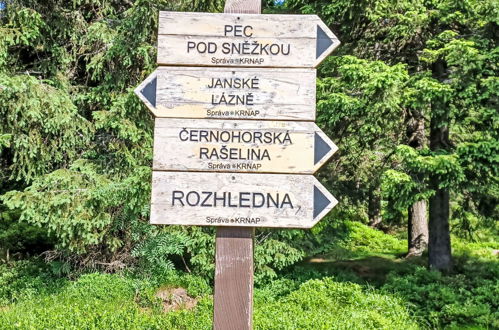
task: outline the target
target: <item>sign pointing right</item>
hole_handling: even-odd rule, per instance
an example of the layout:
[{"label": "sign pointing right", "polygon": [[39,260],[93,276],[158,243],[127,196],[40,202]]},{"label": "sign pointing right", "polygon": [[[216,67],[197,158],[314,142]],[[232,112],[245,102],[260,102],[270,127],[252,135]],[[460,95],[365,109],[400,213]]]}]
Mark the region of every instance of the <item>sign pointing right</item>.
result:
[{"label": "sign pointing right", "polygon": [[289,173],[313,174],[331,157],[338,148],[321,130],[314,122],[257,121],[236,121],[157,118],[155,122],[153,170],[166,171],[199,171],[222,172]]},{"label": "sign pointing right", "polygon": [[164,172],[154,171],[152,181],[151,218],[151,224],[167,224],[258,227],[311,228],[337,204],[337,200],[313,176],[305,175],[220,173],[184,172]]},{"label": "sign pointing right", "polygon": [[174,12],[160,12],[159,23],[158,48],[157,63],[161,65],[229,66],[262,67],[315,67],[341,43],[328,27],[315,15],[269,15],[235,14],[192,13]]}]

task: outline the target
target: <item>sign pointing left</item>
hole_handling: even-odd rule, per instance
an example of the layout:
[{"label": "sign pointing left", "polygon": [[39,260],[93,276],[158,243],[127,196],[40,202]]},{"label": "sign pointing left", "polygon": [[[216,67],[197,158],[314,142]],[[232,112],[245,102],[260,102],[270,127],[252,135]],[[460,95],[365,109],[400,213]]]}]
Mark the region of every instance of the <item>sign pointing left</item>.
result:
[{"label": "sign pointing left", "polygon": [[135,93],[148,108],[155,115],[156,103],[157,81],[157,76],[155,72],[150,75],[135,89]]},{"label": "sign pointing left", "polygon": [[315,120],[315,103],[316,73],[315,69],[302,68],[234,68],[229,70],[225,68],[181,67],[159,67],[136,88],[135,92],[153,113],[156,117],[183,118],[245,119],[268,120],[298,120],[311,121]]}]

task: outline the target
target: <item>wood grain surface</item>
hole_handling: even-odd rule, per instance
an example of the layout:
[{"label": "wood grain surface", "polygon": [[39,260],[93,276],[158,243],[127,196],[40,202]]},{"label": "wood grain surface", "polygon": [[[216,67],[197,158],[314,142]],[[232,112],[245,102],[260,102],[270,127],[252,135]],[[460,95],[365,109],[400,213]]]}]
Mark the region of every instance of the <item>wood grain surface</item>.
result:
[{"label": "wood grain surface", "polygon": [[[216,240],[216,254],[214,300],[213,330],[251,330],[253,323],[253,308],[254,256],[255,232],[254,228],[242,227],[217,227]],[[261,14],[261,0],[227,0],[224,9],[225,13],[242,13]]]},{"label": "wood grain surface", "polygon": [[338,202],[312,175],[262,174],[190,172],[166,172],[154,171],[152,183],[151,216],[150,222],[154,224],[220,226],[263,227],[298,228],[311,228]]},{"label": "wood grain surface", "polygon": [[254,121],[177,119],[155,118],[153,170],[160,171],[199,171],[222,172],[287,173],[313,174],[330,158],[337,149],[336,145],[325,135],[314,122]]},{"label": "wood grain surface", "polygon": [[340,44],[337,38],[321,20],[317,15],[273,15],[231,14],[160,12],[159,20],[158,53],[157,62],[161,65],[235,66],[250,67],[315,67]]},{"label": "wood grain surface", "polygon": [[260,68],[235,68],[231,70],[226,68],[176,67],[159,67],[156,72],[157,76],[156,106],[154,111],[155,117],[241,119],[272,120],[296,120],[315,121],[316,106],[315,102],[316,76],[315,69],[282,69]]},{"label": "wood grain surface", "polygon": [[253,267],[254,243],[254,228],[238,227],[217,227],[216,240],[216,257],[214,299],[214,321],[213,328],[217,330],[247,330],[252,329],[253,291],[254,265]]}]

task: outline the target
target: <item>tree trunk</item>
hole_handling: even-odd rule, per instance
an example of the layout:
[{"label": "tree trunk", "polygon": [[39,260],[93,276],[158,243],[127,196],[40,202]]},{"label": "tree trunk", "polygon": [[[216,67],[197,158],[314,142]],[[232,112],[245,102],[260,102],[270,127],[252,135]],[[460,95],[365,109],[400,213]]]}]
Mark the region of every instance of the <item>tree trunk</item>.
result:
[{"label": "tree trunk", "polygon": [[[429,212],[430,217],[429,222],[429,244],[428,248],[429,254],[429,268],[443,271],[449,271],[452,267],[449,220],[449,189],[444,187],[440,187],[440,181],[437,175],[432,174],[430,180],[430,184],[435,193],[430,199]],[[430,150],[435,151],[449,150],[451,146],[449,139],[449,109],[443,101],[432,103],[432,112],[430,124]],[[434,72],[434,76],[441,81],[444,79],[444,66],[443,62],[439,61],[435,63]]]},{"label": "tree trunk", "polygon": [[427,249],[428,243],[428,232],[427,213],[426,215],[427,208],[427,204],[426,200],[421,200],[416,202],[409,208],[408,217],[408,252],[407,257],[414,256],[421,256],[423,252]]},{"label": "tree trunk", "polygon": [[[452,266],[449,220],[449,193],[448,189],[441,189],[437,188],[435,195],[430,198],[429,244],[429,268],[444,271],[449,271]],[[433,180],[433,184],[438,184],[438,181]]]},{"label": "tree trunk", "polygon": [[[413,203],[408,209],[408,252],[406,257],[415,256],[421,256],[428,246],[428,232],[427,209],[427,200],[420,200]],[[425,119],[421,112],[415,110],[409,114],[412,116],[408,119],[407,129],[408,145],[418,150],[422,149],[426,145],[427,141],[425,134]],[[420,181],[423,179],[416,175],[416,179]]]},{"label": "tree trunk", "polygon": [[381,198],[380,189],[378,186],[378,188],[371,190],[371,191],[369,195],[368,207],[369,225],[371,227],[376,228],[380,226],[382,222],[381,211]]}]

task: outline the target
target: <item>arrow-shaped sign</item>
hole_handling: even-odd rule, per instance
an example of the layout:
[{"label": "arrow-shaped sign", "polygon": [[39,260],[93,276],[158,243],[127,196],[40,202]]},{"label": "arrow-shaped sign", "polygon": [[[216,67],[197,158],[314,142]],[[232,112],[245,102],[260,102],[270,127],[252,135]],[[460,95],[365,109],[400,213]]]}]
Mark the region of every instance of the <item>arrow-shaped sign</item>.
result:
[{"label": "arrow-shaped sign", "polygon": [[257,121],[239,121],[176,119],[157,118],[155,124],[153,170],[172,171],[201,171],[234,172],[281,173],[290,173],[313,174],[332,156],[337,149],[336,145],[325,135],[315,123],[309,122]]},{"label": "arrow-shaped sign", "polygon": [[159,67],[134,91],[157,117],[184,118],[248,119],[283,120],[315,120],[315,89],[316,74],[315,69],[296,68],[292,69],[254,68],[236,68],[168,67]]},{"label": "arrow-shaped sign", "polygon": [[183,65],[261,67],[315,67],[341,43],[317,15],[268,15],[234,14],[191,13],[175,12],[160,12],[159,19],[158,52],[157,62],[161,65]]},{"label": "arrow-shaped sign", "polygon": [[153,172],[152,187],[151,218],[150,223],[155,224],[165,224],[262,227],[311,228],[337,204],[337,200],[312,176],[306,175],[258,174],[175,172]]}]

